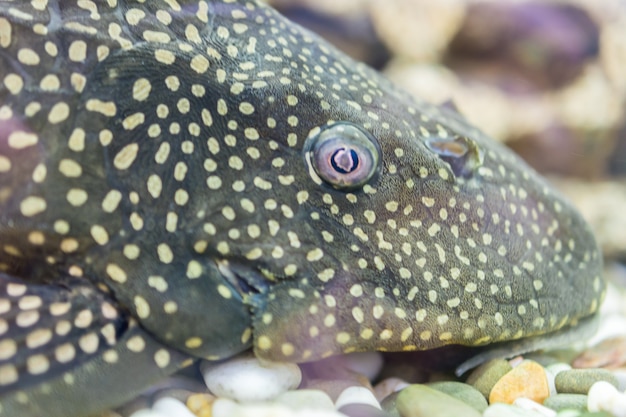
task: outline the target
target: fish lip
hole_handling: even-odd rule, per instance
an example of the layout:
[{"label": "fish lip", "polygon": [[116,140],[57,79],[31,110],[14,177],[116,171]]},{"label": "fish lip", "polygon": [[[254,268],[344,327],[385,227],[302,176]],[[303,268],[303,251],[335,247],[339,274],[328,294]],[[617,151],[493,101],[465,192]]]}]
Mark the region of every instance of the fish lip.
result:
[{"label": "fish lip", "polygon": [[270,289],[272,281],[260,271],[245,264],[225,259],[216,260],[217,266],[224,280],[241,299],[246,304],[259,308]]}]

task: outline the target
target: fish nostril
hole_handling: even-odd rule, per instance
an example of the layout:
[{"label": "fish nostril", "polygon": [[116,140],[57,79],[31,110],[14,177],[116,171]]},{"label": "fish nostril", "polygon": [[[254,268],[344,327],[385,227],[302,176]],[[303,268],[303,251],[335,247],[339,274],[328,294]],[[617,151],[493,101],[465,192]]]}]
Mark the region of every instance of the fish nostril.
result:
[{"label": "fish nostril", "polygon": [[428,149],[435,153],[441,159],[449,165],[456,177],[460,177],[467,178],[471,177],[475,170],[483,164],[484,159],[484,155],[483,151],[476,142],[464,136],[456,136],[451,138],[431,137],[425,138],[424,141]]}]

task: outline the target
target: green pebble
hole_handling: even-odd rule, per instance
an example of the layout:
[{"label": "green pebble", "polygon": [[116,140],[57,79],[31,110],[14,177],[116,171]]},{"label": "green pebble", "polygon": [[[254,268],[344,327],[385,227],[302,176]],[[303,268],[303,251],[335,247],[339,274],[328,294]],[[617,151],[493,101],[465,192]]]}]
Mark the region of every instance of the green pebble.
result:
[{"label": "green pebble", "polygon": [[478,411],[482,413],[487,408],[488,404],[482,393],[472,386],[468,384],[454,381],[447,381],[441,382],[428,383],[427,386],[449,395],[471,406]]},{"label": "green pebble", "polygon": [[397,409],[397,398],[400,392],[394,392],[383,399],[380,404],[382,409],[388,413],[390,417],[401,417]]},{"label": "green pebble", "polygon": [[503,359],[495,359],[485,363],[474,370],[469,376],[466,382],[475,388],[487,399],[489,398],[489,394],[496,383],[503,376],[510,371],[512,367],[509,362]]},{"label": "green pebble", "polygon": [[558,411],[556,417],[580,417],[582,411],[569,409],[570,410],[564,410]]},{"label": "green pebble", "polygon": [[424,385],[416,384],[405,388],[399,394],[396,401],[397,409],[402,417],[456,417],[460,416],[467,417],[481,417],[481,413],[469,405],[449,395]]},{"label": "green pebble", "polygon": [[583,411],[587,409],[587,395],[579,394],[557,394],[547,398],[544,402],[543,405],[556,411],[572,409],[575,410],[583,410]]},{"label": "green pebble", "polygon": [[592,385],[596,382],[601,381],[609,382],[617,388],[619,386],[617,378],[609,371],[602,369],[571,369],[573,370],[562,371],[557,374],[555,378],[555,386],[558,393],[583,394],[587,394]]}]

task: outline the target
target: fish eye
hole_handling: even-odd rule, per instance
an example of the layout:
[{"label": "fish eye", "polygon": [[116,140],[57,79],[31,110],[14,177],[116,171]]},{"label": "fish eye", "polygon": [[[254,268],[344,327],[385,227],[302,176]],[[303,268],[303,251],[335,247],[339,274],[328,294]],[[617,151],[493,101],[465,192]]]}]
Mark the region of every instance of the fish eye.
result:
[{"label": "fish eye", "polygon": [[377,140],[368,132],[354,124],[346,122],[339,122],[330,126],[323,128],[307,139],[304,146],[305,158],[309,166],[313,168],[314,173],[309,170],[315,181],[315,175],[324,182],[337,189],[344,190],[349,190],[361,187],[367,183],[379,172],[381,163],[381,151]]}]

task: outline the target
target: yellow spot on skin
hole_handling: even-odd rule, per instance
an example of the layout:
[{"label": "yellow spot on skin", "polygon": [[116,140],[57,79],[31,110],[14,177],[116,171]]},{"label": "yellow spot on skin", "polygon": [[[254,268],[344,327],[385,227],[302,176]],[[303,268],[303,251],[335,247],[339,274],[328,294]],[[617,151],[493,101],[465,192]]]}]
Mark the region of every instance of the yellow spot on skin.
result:
[{"label": "yellow spot on skin", "polygon": [[100,113],[106,116],[111,117],[115,116],[116,112],[116,106],[114,102],[104,102],[100,100],[96,99],[89,99],[86,103],[86,108],[88,111],[92,111]]},{"label": "yellow spot on skin", "polygon": [[78,40],[72,42],[68,50],[68,56],[71,61],[78,62],[84,61],[86,59],[87,47],[86,41]]},{"label": "yellow spot on skin", "polygon": [[157,49],[155,52],[155,58],[157,61],[165,64],[170,65],[174,63],[176,58],[174,54],[170,51],[162,49]]},{"label": "yellow spot on skin", "polygon": [[162,263],[168,264],[172,262],[174,257],[174,255],[171,249],[167,244],[163,243],[160,243],[157,248],[157,252],[159,259]]},{"label": "yellow spot on skin", "polygon": [[257,340],[257,345],[259,349],[263,350],[267,350],[271,349],[272,345],[272,343],[270,339],[266,336],[262,335]]},{"label": "yellow spot on skin", "polygon": [[145,347],[145,343],[144,339],[140,336],[135,336],[128,340],[126,344],[128,349],[133,352],[138,353],[143,351]]},{"label": "yellow spot on skin", "polygon": [[89,333],[78,339],[78,345],[84,353],[95,353],[98,349],[100,343],[100,339],[96,333]]},{"label": "yellow spot on skin", "polygon": [[125,283],[127,280],[127,276],[124,270],[117,265],[115,264],[108,264],[106,268],[106,271],[109,276],[112,280],[117,282],[120,283]]},{"label": "yellow spot on skin", "polygon": [[50,363],[46,356],[42,355],[43,354],[39,354],[28,357],[27,362],[27,369],[30,374],[35,375],[40,375],[48,371],[50,367]]},{"label": "yellow spot on skin", "polygon": [[135,160],[138,154],[139,146],[137,143],[131,143],[133,144],[126,145],[115,157],[113,162],[115,167],[119,170],[125,170],[129,168]]},{"label": "yellow spot on skin", "polygon": [[224,285],[221,284],[217,286],[218,293],[225,299],[229,299],[232,298],[232,293],[230,289]]},{"label": "yellow spot on skin", "polygon": [[20,207],[20,211],[24,217],[31,217],[36,215],[46,210],[47,206],[46,202],[43,198],[39,197],[32,196],[26,198],[21,202]]},{"label": "yellow spot on skin", "polygon": [[38,136],[35,134],[22,131],[14,131],[8,136],[8,141],[9,147],[19,150],[28,147],[32,146],[38,143]]},{"label": "yellow spot on skin", "polygon": [[133,93],[133,98],[137,101],[143,101],[147,99],[150,94],[152,87],[150,81],[144,78],[139,78],[141,79],[136,80],[133,86],[132,95]]},{"label": "yellow spot on skin", "polygon": [[138,316],[141,319],[145,319],[149,317],[150,315],[150,307],[148,303],[143,297],[139,296],[135,296],[134,299],[135,308]]},{"label": "yellow spot on skin", "polygon": [[91,227],[90,231],[94,241],[100,245],[104,245],[108,243],[109,241],[109,237],[108,233],[105,228],[99,225],[95,225]]},{"label": "yellow spot on skin", "polygon": [[201,339],[198,337],[191,337],[185,341],[185,345],[187,348],[194,349],[198,348],[203,345],[202,339]]},{"label": "yellow spot on skin", "polygon": [[71,361],[75,358],[76,352],[74,346],[70,343],[66,343],[57,347],[55,350],[54,355],[56,360],[61,363],[67,363]]},{"label": "yellow spot on skin", "polygon": [[167,367],[170,363],[170,355],[168,351],[164,349],[159,349],[154,355],[154,360],[158,367],[162,369]]}]

